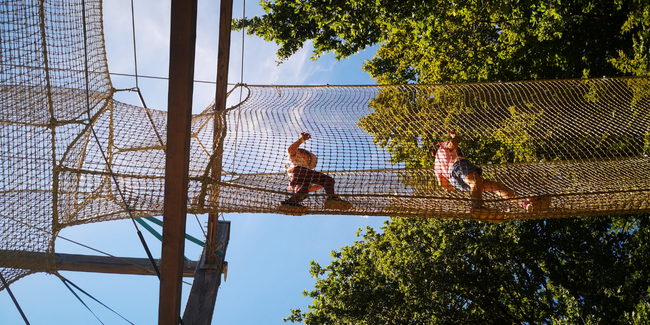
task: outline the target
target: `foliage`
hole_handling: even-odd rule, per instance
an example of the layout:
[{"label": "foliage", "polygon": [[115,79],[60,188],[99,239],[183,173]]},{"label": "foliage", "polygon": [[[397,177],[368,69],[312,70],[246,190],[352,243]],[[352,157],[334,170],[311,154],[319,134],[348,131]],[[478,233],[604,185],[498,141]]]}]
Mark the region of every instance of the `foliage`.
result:
[{"label": "foliage", "polygon": [[391,155],[391,163],[405,163],[407,168],[432,168],[434,160],[430,153],[435,152],[438,143],[445,140],[445,130],[456,130],[462,137],[461,145],[467,157],[472,157],[472,161],[478,164],[518,162],[531,162],[546,159],[552,160],[558,157],[542,157],[539,152],[545,145],[543,139],[534,139],[530,132],[542,133],[537,121],[543,117],[543,110],[532,113],[522,112],[514,107],[508,107],[509,116],[494,125],[480,122],[485,122],[490,111],[480,111],[475,107],[466,106],[466,103],[475,101],[466,97],[471,95],[455,88],[442,86],[421,86],[417,88],[393,87],[383,88],[377,96],[368,103],[373,112],[360,119],[358,125],[374,137],[374,143],[386,149]]},{"label": "foliage", "polygon": [[443,132],[432,134],[422,131],[429,130],[436,130],[457,129],[466,113],[468,108],[464,106],[459,94],[446,88],[434,86],[417,88],[393,87],[384,88],[376,97],[370,100],[369,106],[374,112],[360,119],[358,125],[368,133],[374,135],[374,142],[388,151],[391,155],[391,163],[405,162],[408,168],[427,167],[432,167],[433,163],[428,154],[438,142],[442,141]]},{"label": "foliage", "polygon": [[[455,130],[461,137],[460,145],[466,156],[476,164],[527,163],[533,162],[584,159],[607,159],[627,157],[640,157],[649,152],[650,130],[643,122],[650,118],[647,108],[650,98],[650,82],[643,78],[630,78],[620,82],[606,82],[594,79],[584,79],[571,85],[566,83],[536,83],[534,88],[524,83],[504,85],[498,84],[391,86],[382,87],[379,93],[368,104],[371,112],[359,120],[358,126],[374,137],[374,143],[383,148],[389,153],[393,164],[404,163],[407,168],[432,168],[434,160],[430,153],[435,152],[437,144],[442,141],[447,130]],[[584,111],[592,112],[598,116],[611,116],[611,120],[596,119]]]},{"label": "foliage", "polygon": [[498,225],[476,222],[449,222],[432,219],[394,219],[383,227],[381,233],[368,228],[360,241],[332,252],[335,261],[324,268],[312,260],[310,273],[317,278],[314,290],[302,293],[314,300],[306,313],[296,308],[285,321],[309,324],[523,324],[570,324],[581,323],[604,324],[626,324],[631,321],[640,324],[647,320],[650,279],[649,247],[650,239],[650,220],[647,215],[613,218],[562,219],[542,221],[512,222]]},{"label": "foliage", "polygon": [[632,50],[628,53],[622,50],[618,50],[618,58],[610,58],[609,60],[616,68],[625,73],[632,73],[639,76],[646,76],[650,74],[650,6],[647,2],[638,1],[638,5],[629,13],[628,18],[621,28],[621,33],[632,35]]},{"label": "foliage", "polygon": [[375,58],[366,62],[363,68],[381,84],[426,83],[539,79],[615,76],[628,74],[648,75],[650,29],[650,0],[615,1],[595,0],[559,1],[519,0],[505,2],[498,0],[469,0],[465,1],[419,0],[381,1],[371,0],[278,0],[261,2],[267,14],[247,19],[235,19],[232,27],[237,30],[247,28],[247,33],[257,35],[280,45],[277,54],[281,62],[299,50],[309,41],[313,41],[313,60],[328,52],[334,52],[337,59],[346,58],[370,46],[380,45]]},{"label": "foliage", "polygon": [[[650,222],[647,215],[634,216],[524,221],[496,225],[477,222],[453,222],[431,219],[392,219],[379,233],[369,228],[358,242],[333,253],[334,261],[325,268],[313,261],[310,273],[318,278],[314,289],[303,294],[313,299],[308,311],[293,310],[285,321],[313,324],[524,324],[644,324],[648,319]],[[378,44],[377,54],[362,67],[380,84],[436,83],[593,77],[649,74],[650,0],[613,1],[599,0],[560,1],[514,0],[505,2],[496,0],[411,0],[389,1],[365,0],[279,0],[262,2],[266,15],[233,21],[233,27],[277,43],[280,63],[313,41],[313,59],[332,51],[338,60]],[[551,137],[556,130],[539,125],[545,119],[544,112],[513,107],[497,124],[468,127],[467,116],[475,112],[457,92],[434,87],[405,91],[399,86],[385,88],[370,104],[373,113],[361,119],[358,125],[374,136],[375,143],[389,151],[393,163],[405,163],[408,168],[433,167],[430,152],[443,139],[444,130],[453,129],[462,134],[461,145],[476,164],[568,159],[541,141],[532,141],[528,132],[543,130]],[[553,144],[573,152],[586,138],[597,156],[609,152],[622,156],[636,154],[636,150],[650,151],[650,126],[643,139],[630,140],[610,134],[593,135],[582,129],[579,138]],[[640,87],[634,98],[647,101],[647,87]],[[599,102],[597,91],[588,99]]]}]

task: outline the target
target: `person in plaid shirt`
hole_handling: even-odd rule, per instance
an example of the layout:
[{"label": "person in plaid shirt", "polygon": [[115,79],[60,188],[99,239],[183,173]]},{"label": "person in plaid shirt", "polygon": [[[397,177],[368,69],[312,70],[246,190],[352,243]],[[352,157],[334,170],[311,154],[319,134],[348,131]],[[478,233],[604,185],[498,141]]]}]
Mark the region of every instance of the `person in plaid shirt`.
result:
[{"label": "person in plaid shirt", "polygon": [[288,155],[288,161],[285,167],[290,178],[290,183],[288,190],[294,192],[292,196],[281,202],[279,209],[290,212],[296,212],[300,213],[306,211],[306,208],[300,204],[306,198],[309,192],[317,191],[324,188],[325,192],[328,196],[325,202],[325,209],[347,210],[351,208],[353,204],[341,199],[335,195],[335,180],[331,177],[325,174],[312,170],[316,167],[317,161],[317,157],[309,151],[299,148],[300,145],[311,138],[310,134],[303,132],[298,140],[288,147],[287,151]]}]

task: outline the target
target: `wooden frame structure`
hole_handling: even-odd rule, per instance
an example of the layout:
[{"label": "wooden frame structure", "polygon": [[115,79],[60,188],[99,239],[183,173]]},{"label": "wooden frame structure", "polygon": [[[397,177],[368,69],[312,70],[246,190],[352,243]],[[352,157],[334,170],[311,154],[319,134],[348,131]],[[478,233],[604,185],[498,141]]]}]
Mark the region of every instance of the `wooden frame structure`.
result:
[{"label": "wooden frame structure", "polygon": [[[193,85],[196,37],[197,0],[172,0],[171,13],[170,57],[168,111],[168,125],[163,226],[163,241],[159,310],[159,325],[188,324],[211,324],[211,320],[223,266],[226,249],[229,237],[230,223],[218,222],[218,214],[209,214],[206,243],[201,266],[198,270],[183,318],[187,323],[180,320],[181,279],[187,204],[188,177]],[[232,15],[232,0],[221,0],[216,97],[215,102],[215,112],[225,111],[230,44],[230,30]],[[218,161],[212,171],[212,178],[220,178],[222,165]],[[221,133],[220,119],[215,118],[215,146],[219,145],[216,136]],[[220,258],[216,256],[217,251],[221,253]]]},{"label": "wooden frame structure", "polygon": [[182,288],[181,263],[183,259],[186,224],[189,156],[194,71],[196,36],[197,0],[172,0],[171,8],[169,82],[168,103],[168,116],[165,177],[163,219],[160,289],[159,302],[159,325],[177,325],[180,321],[180,309]]},{"label": "wooden frame structure", "polygon": [[[55,253],[54,257],[57,270],[64,271],[70,271],[100,273],[140,275],[156,275],[149,259],[145,258],[134,258],[118,257]],[[33,267],[34,261],[44,261],[50,258],[50,254],[41,252],[14,251],[0,250],[0,267],[22,268],[29,269]],[[182,269],[182,277],[194,277],[198,262],[194,261],[184,261]],[[156,260],[157,265],[160,265],[160,260]]]}]

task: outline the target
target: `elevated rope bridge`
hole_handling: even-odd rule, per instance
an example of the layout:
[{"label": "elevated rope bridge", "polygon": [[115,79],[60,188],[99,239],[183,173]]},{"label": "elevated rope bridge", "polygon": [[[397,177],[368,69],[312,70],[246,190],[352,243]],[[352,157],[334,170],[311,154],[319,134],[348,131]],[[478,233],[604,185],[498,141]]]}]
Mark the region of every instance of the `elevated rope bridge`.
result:
[{"label": "elevated rope bridge", "polygon": [[[464,137],[460,144],[478,157],[467,156],[483,166],[484,177],[502,182],[514,190],[518,197],[549,196],[552,203],[545,212],[529,213],[504,200],[486,195],[487,205],[509,213],[496,217],[506,220],[616,214],[646,211],[650,205],[648,174],[650,161],[645,155],[648,149],[649,79],[573,80],[533,82],[451,85],[278,87],[246,87],[250,92],[248,99],[227,113],[228,132],[224,139],[224,177],[219,184],[220,200],[206,206],[199,191],[198,210],[215,208],[229,212],[275,212],[279,201],[286,197],[287,176],[282,167],[286,159],[286,149],[304,130],[314,135],[304,146],[319,157],[319,169],[336,178],[337,192],[355,205],[343,214],[472,219],[468,192],[447,192],[437,185],[430,153],[448,129],[454,129]],[[323,195],[313,195],[307,202],[309,213],[342,214],[322,208]]]},{"label": "elevated rope bridge", "polygon": [[[639,213],[650,211],[650,78],[610,78],[602,79],[444,85],[365,86],[242,86],[247,98],[217,116],[210,107],[193,118],[188,212],[195,213],[220,212],[279,213],[279,202],[287,198],[286,149],[303,132],[310,132],[314,138],[302,146],[320,157],[317,169],[335,178],[337,194],[354,204],[351,210],[343,211],[324,209],[325,194],[317,192],[304,202],[308,214],[336,214],[490,220],[497,221]],[[88,63],[84,64],[78,5],[44,2],[43,7],[0,1],[0,37],[3,41],[0,64],[0,249],[51,253],[53,258],[24,269],[0,269],[9,283],[31,272],[54,271],[54,238],[63,227],[85,223],[162,214],[165,158],[166,112],[132,106],[114,100],[104,52],[101,19],[101,1],[86,1]],[[486,205],[502,212],[497,215],[472,215],[468,192],[445,191],[436,184],[431,153],[451,128],[459,133],[468,158],[483,168],[483,177],[499,181],[513,189],[518,197],[543,196],[549,198],[549,206],[544,211],[526,212],[512,203],[486,193]],[[221,161],[222,177],[216,181],[210,178],[211,166]],[[225,127],[214,137],[214,119],[220,119]],[[99,141],[90,133],[93,127]]]}]

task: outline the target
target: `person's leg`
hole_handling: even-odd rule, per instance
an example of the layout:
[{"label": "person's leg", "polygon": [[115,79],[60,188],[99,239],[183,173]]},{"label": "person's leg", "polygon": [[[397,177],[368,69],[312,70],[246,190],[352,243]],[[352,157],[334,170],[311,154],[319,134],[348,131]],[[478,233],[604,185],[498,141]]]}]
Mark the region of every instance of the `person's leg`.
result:
[{"label": "person's leg", "polygon": [[298,204],[307,198],[309,190],[309,180],[308,169],[300,167],[296,167],[294,171],[293,175],[290,181],[290,186],[295,194],[291,196],[291,197],[284,201],[285,203]]},{"label": "person's leg", "polygon": [[484,186],[483,180],[478,171],[479,170],[474,170],[468,174],[464,179],[465,183],[470,186],[470,195],[473,200],[472,205],[474,207],[479,207],[483,205],[483,201],[482,197]]},{"label": "person's leg", "polygon": [[295,194],[290,197],[287,201],[287,202],[291,202],[297,204],[298,204],[307,198],[309,185],[299,184],[295,184],[297,185],[293,185],[294,192]]},{"label": "person's leg", "polygon": [[290,202],[299,203],[307,197],[309,187],[311,184],[315,184],[323,186],[326,194],[331,198],[335,198],[335,180],[331,177],[325,174],[302,167],[296,167],[291,180],[290,184],[296,194],[287,200]]},{"label": "person's leg", "polygon": [[311,170],[308,170],[305,174],[305,179],[311,184],[315,184],[323,186],[325,193],[331,197],[333,197],[335,193],[335,182],[334,178],[322,173]]},{"label": "person's leg", "polygon": [[325,174],[311,170],[305,173],[305,179],[311,184],[315,184],[323,186],[328,197],[325,202],[325,209],[347,210],[351,208],[352,204],[346,201],[341,199],[335,195],[335,180],[331,177]]},{"label": "person's leg", "polygon": [[496,192],[502,199],[513,199],[509,201],[518,205],[524,209],[530,211],[542,210],[547,209],[550,201],[549,201],[548,197],[533,197],[525,199],[521,201],[515,199],[515,195],[514,191],[502,183],[494,181],[483,179],[483,191]]},{"label": "person's leg", "polygon": [[307,208],[299,204],[307,197],[308,193],[309,183],[305,184],[304,180],[299,179],[301,178],[296,179],[296,174],[294,173],[292,177],[290,182],[290,186],[292,190],[295,194],[280,203],[280,209],[283,213],[296,216],[301,215],[306,212]]},{"label": "person's leg", "polygon": [[512,190],[502,183],[495,181],[484,179],[483,180],[483,191],[493,192],[498,194],[501,198],[506,199],[510,199],[515,197],[514,191]]}]

